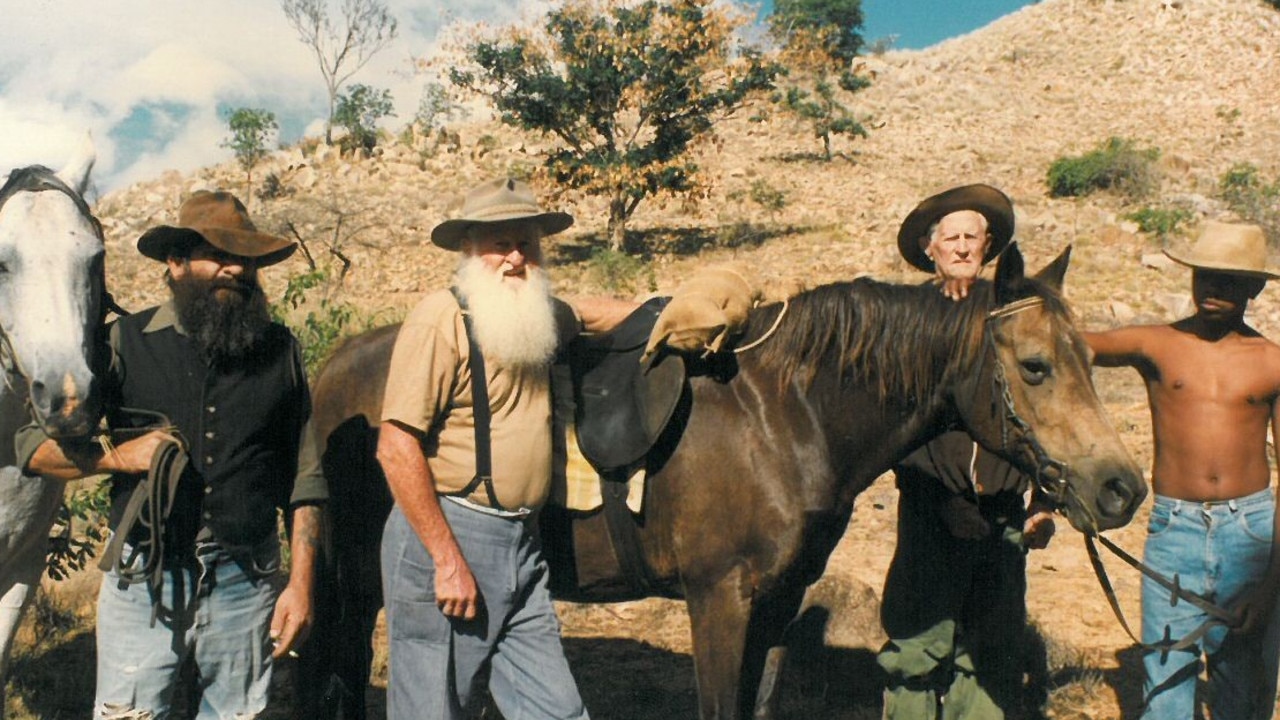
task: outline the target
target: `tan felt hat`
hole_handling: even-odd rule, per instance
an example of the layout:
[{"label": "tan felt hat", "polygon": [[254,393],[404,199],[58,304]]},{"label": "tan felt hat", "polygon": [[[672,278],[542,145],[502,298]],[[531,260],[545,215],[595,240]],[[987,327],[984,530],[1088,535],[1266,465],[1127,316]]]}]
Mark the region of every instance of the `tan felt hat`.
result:
[{"label": "tan felt hat", "polygon": [[1165,255],[1176,262],[1189,267],[1270,279],[1280,278],[1280,274],[1273,272],[1268,263],[1266,235],[1260,226],[1248,224],[1236,224],[1213,221],[1205,221],[1200,235],[1194,243],[1163,249]]},{"label": "tan felt hat", "polygon": [[448,250],[457,250],[470,227],[481,224],[523,221],[537,223],[541,228],[544,236],[561,232],[573,224],[574,218],[567,213],[543,211],[538,205],[531,187],[525,182],[509,178],[503,178],[486,182],[470,190],[465,197],[460,217],[444,221],[434,228],[431,236],[434,244]]}]

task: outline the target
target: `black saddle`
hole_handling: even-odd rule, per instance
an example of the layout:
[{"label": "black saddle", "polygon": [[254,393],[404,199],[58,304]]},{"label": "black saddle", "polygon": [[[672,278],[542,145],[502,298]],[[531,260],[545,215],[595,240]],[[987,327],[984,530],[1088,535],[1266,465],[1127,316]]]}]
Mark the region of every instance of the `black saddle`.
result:
[{"label": "black saddle", "polygon": [[576,432],[580,449],[589,462],[602,474],[626,469],[641,460],[652,447],[672,417],[685,385],[685,365],[680,355],[664,354],[646,370],[639,362],[656,319],[670,298],[655,298],[640,306],[610,333],[597,336],[581,336],[570,349],[569,363],[574,383]]}]

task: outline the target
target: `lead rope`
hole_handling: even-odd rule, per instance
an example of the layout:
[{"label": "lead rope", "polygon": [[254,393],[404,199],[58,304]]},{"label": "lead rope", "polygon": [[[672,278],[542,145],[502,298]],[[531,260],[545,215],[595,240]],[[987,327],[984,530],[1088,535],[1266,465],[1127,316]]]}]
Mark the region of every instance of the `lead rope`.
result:
[{"label": "lead rope", "polygon": [[[121,589],[140,582],[146,582],[152,601],[151,628],[155,625],[162,599],[165,546],[165,524],[172,510],[178,486],[189,460],[185,442],[165,415],[121,408],[124,411],[158,416],[160,422],[146,431],[159,430],[171,433],[172,439],[161,444],[153,454],[148,474],[134,488],[120,520],[99,562],[99,568],[105,572],[115,572],[118,576]],[[123,557],[124,546],[135,527],[141,528],[142,537],[132,547],[128,557]],[[114,453],[114,446],[109,439],[100,438],[104,451]],[[141,555],[142,565],[134,567]]]},{"label": "lead rope", "polygon": [[776,332],[788,310],[789,306],[789,300],[784,298],[782,301],[782,307],[770,328],[760,337],[748,344],[734,349],[734,354],[739,354],[758,346],[767,340]]}]

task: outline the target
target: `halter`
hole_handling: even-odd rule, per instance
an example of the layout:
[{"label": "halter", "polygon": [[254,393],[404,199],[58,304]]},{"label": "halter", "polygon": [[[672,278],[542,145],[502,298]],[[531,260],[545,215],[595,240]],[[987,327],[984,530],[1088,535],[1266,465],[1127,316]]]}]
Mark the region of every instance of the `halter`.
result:
[{"label": "halter", "polygon": [[[994,321],[1002,320],[1027,310],[1044,306],[1043,298],[1034,295],[1000,307],[988,313],[984,330],[985,340],[991,353],[992,361],[993,404],[997,397],[1003,406],[1001,417],[1001,447],[1007,450],[1014,448],[1026,448],[1034,459],[1036,467],[1034,479],[1037,485],[1059,505],[1063,504],[1071,488],[1067,480],[1068,464],[1052,457],[1039,442],[1032,427],[1017,412],[1009,383],[995,343],[992,329]],[[1010,441],[1010,425],[1017,431],[1017,436]]]}]

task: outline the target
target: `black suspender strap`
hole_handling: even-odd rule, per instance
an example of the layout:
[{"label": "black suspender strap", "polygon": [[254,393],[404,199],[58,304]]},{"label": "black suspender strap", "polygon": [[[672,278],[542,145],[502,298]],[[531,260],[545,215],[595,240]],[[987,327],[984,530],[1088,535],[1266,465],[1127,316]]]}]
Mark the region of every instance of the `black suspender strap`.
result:
[{"label": "black suspender strap", "polygon": [[445,495],[467,497],[483,484],[492,509],[505,510],[499,502],[494,488],[492,474],[491,431],[490,433],[491,414],[483,356],[475,339],[471,316],[459,289],[454,286],[451,290],[460,306],[469,347],[469,368],[471,373],[476,455],[476,475],[463,489]]}]

